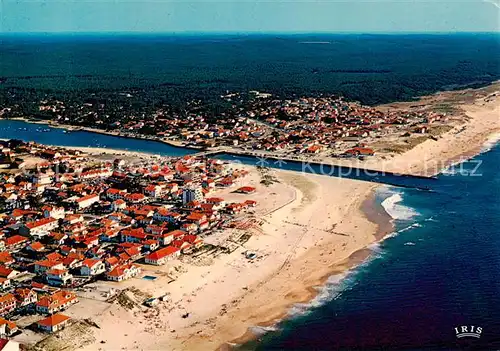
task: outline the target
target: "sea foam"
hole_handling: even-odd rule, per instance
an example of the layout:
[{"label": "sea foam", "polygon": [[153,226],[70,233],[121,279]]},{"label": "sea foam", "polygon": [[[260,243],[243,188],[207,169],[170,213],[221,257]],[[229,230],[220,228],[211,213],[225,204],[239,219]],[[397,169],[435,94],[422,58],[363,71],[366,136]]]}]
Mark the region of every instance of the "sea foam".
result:
[{"label": "sea foam", "polygon": [[399,203],[403,201],[403,196],[399,193],[393,193],[392,195],[383,200],[381,204],[384,209],[393,219],[398,220],[409,220],[418,214],[415,210],[409,207],[399,204]]},{"label": "sea foam", "polygon": [[496,144],[500,142],[500,133],[497,133],[490,135],[483,145],[481,149],[481,153],[484,153],[490,151]]}]

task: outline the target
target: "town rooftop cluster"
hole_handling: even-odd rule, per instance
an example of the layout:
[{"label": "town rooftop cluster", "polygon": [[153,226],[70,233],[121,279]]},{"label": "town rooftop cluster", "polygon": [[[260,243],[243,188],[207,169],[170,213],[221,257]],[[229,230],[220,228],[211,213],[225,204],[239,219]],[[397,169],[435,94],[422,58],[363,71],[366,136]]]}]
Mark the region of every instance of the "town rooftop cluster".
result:
[{"label": "town rooftop cluster", "polygon": [[[90,158],[80,152],[14,140],[0,142],[0,158],[4,164],[16,165],[17,169],[4,170],[0,178],[0,317],[0,335],[9,335],[19,331],[12,321],[22,314],[40,315],[36,330],[53,332],[70,322],[70,318],[59,313],[79,301],[75,290],[97,280],[120,282],[141,275],[141,265],[162,265],[183,255],[191,255],[205,249],[204,238],[237,222],[238,215],[256,206],[256,202],[244,195],[254,193],[255,187],[235,185],[244,180],[248,171],[234,168],[218,160],[189,156],[181,158],[152,158],[128,164],[121,160],[103,161]],[[231,188],[241,194],[242,201],[230,203],[216,195],[218,189]],[[33,167],[27,166],[30,160],[35,162]]]},{"label": "town rooftop cluster", "polygon": [[[405,133],[425,134],[445,120],[445,115],[430,111],[411,111],[397,110],[387,111],[347,101],[340,97],[330,96],[282,98],[276,98],[269,94],[253,91],[247,94],[229,93],[220,97],[216,103],[205,104],[199,100],[190,101],[181,108],[173,108],[167,105],[147,109],[133,108],[133,104],[121,107],[96,97],[89,98],[86,103],[68,102],[48,98],[36,103],[36,113],[22,115],[51,121],[63,125],[73,125],[116,135],[146,138],[181,145],[202,148],[227,147],[243,151],[261,150],[288,154],[319,154],[336,157],[360,157],[373,155],[377,137],[400,136]],[[6,118],[20,116],[19,106],[5,106],[0,111],[0,115]]]}]

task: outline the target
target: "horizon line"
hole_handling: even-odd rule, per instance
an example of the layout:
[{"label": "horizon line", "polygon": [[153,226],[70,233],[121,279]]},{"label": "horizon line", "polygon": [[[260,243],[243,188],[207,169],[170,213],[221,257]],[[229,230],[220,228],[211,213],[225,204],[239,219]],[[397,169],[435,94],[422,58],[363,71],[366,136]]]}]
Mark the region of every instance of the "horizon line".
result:
[{"label": "horizon line", "polygon": [[96,36],[100,35],[107,36],[117,35],[152,36],[186,36],[233,35],[283,35],[287,36],[300,35],[334,35],[338,34],[345,35],[435,35],[472,34],[493,34],[500,35],[500,31],[299,31],[295,32],[289,31],[164,31],[151,32],[141,31],[59,31],[53,32],[35,31],[33,32],[0,32],[0,36],[20,36],[24,35],[29,36],[60,36],[64,35],[73,36]]}]

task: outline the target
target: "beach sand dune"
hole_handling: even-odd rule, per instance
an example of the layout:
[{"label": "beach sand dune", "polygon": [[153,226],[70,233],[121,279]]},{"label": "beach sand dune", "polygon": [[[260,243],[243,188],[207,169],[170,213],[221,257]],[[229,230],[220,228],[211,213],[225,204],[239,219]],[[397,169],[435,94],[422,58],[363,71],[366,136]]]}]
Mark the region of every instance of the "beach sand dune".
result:
[{"label": "beach sand dune", "polygon": [[[247,242],[230,254],[220,256],[204,265],[196,265],[185,262],[180,264],[187,272],[180,274],[174,282],[162,278],[152,282],[135,279],[120,286],[135,285],[137,289],[151,295],[169,292],[173,300],[152,309],[137,307],[131,310],[116,304],[94,318],[101,328],[93,330],[96,342],[80,348],[87,350],[133,349],[152,350],[206,350],[224,348],[227,342],[240,343],[253,336],[249,329],[253,326],[268,326],[283,318],[295,303],[308,301],[317,294],[316,286],[324,283],[330,275],[342,272],[366,259],[370,253],[367,245],[381,239],[383,232],[391,229],[387,217],[375,210],[370,199],[376,184],[359,181],[285,171],[268,170],[278,181],[266,187],[260,183],[262,170],[251,168],[251,176],[244,181],[248,185],[257,186],[256,197],[259,202],[255,216],[262,225]],[[434,140],[427,140],[411,150],[387,160],[375,159],[364,163],[367,167],[402,172],[434,174],[436,170],[425,163],[431,163],[441,168],[463,156],[476,154],[491,134],[499,131],[500,101],[498,93],[493,92],[488,95],[459,106],[467,115],[465,121]],[[160,269],[166,274],[177,267],[146,268],[157,275]],[[255,252],[258,258],[250,261],[242,254],[248,250]],[[224,196],[233,197],[240,195],[225,193]]]}]

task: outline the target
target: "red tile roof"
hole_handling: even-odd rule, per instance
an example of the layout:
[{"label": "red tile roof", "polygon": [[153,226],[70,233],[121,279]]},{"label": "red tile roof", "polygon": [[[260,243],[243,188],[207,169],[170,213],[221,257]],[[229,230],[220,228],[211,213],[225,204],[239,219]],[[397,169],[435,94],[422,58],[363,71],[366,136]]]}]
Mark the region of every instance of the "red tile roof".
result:
[{"label": "red tile roof", "polygon": [[179,249],[175,247],[171,246],[167,246],[167,247],[160,249],[148,255],[147,258],[150,260],[158,260],[165,257],[173,254],[180,250]]},{"label": "red tile roof", "polygon": [[30,222],[26,224],[26,228],[27,226],[30,230],[31,229],[45,225],[53,222],[57,222],[57,219],[49,217],[47,217],[34,222]]},{"label": "red tile roof", "polygon": [[52,327],[60,324],[70,319],[68,316],[58,313],[55,314],[50,316],[37,322],[38,325],[46,327]]}]

